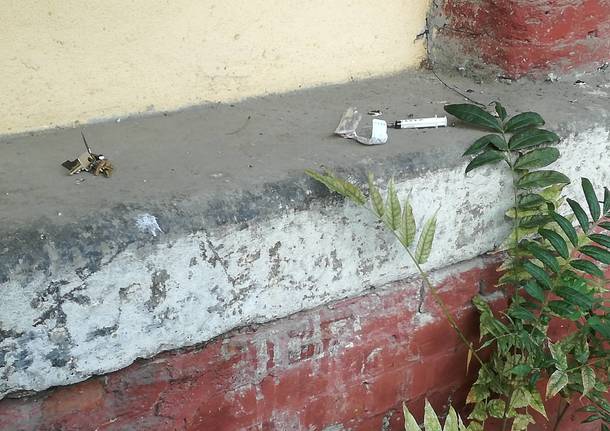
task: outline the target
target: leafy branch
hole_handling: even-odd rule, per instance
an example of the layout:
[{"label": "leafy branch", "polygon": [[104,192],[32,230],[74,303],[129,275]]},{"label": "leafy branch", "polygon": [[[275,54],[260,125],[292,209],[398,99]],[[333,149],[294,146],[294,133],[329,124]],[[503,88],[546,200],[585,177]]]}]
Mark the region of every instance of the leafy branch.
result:
[{"label": "leafy branch", "polygon": [[411,205],[409,199],[404,200],[402,206],[395,188],[394,179],[390,180],[387,187],[386,199],[384,200],[372,174],[368,174],[368,199],[360,188],[356,185],[336,176],[331,172],[320,173],[312,170],[305,170],[307,175],[326,186],[330,191],[340,194],[354,203],[367,209],[396,237],[407,253],[422,278],[424,283],[449,324],[469,351],[469,357],[474,357],[482,367],[486,365],[459,327],[454,317],[440,296],[422,265],[426,263],[431,253],[436,230],[437,218],[436,213],[425,222],[416,245],[413,249],[417,228]]},{"label": "leafy branch", "polygon": [[[482,365],[467,397],[467,403],[474,405],[467,428],[450,411],[444,430],[482,431],[489,418],[501,419],[503,431],[510,425],[512,431],[525,431],[534,421],[532,412],[538,412],[548,421],[543,399],[560,397],[566,407],[560,409],[553,425],[556,429],[574,396],[578,394],[591,402],[582,410],[591,413],[584,422],[601,421],[602,431],[610,431],[610,404],[606,399],[610,366],[610,309],[605,296],[608,285],[606,273],[610,260],[610,189],[604,188],[601,199],[588,178],[580,179],[587,207],[561,194],[570,179],[562,173],[548,167],[560,158],[560,151],[554,146],[561,140],[556,133],[542,128],[545,122],[537,112],[525,112],[509,118],[505,108],[496,101],[494,115],[478,106],[470,104],[446,105],[445,110],[466,123],[487,132],[465,151],[464,156],[471,157],[465,173],[502,163],[509,167],[512,183],[512,207],[507,209],[506,216],[512,223],[511,232],[497,251],[504,253],[505,259],[499,269],[503,274],[498,281],[508,299],[508,307],[496,315],[481,296],[474,297],[473,302],[480,314],[480,340],[477,348],[467,339],[423,268],[431,253],[437,224],[436,214],[425,221],[416,244],[417,228],[409,199],[400,202],[393,179],[389,181],[384,199],[372,175],[368,176],[368,195],[356,185],[327,172],[306,171],[309,176],[358,205],[367,208],[401,243],[445,317],[468,349],[468,364],[473,356]],[[425,421],[426,429],[440,430],[440,422],[428,404]],[[549,336],[549,326],[559,322],[573,329],[557,337]],[[406,431],[420,430],[412,417],[405,409]],[[489,359],[483,360],[477,352],[483,349],[491,349]],[[547,388],[540,394],[539,383],[545,380]]]},{"label": "leafy branch", "polygon": [[[600,230],[610,230],[610,191],[605,187],[602,201],[598,198],[590,181],[583,177],[581,184],[589,213],[575,200],[565,198],[560,194],[570,179],[558,171],[545,169],[560,157],[560,151],[553,146],[561,140],[555,133],[541,128],[544,124],[542,117],[535,112],[525,112],[509,119],[502,105],[496,102],[495,109],[497,117],[475,105],[467,104],[447,105],[446,111],[470,125],[493,132],[478,139],[465,151],[464,156],[474,156],[466,168],[467,173],[481,167],[505,162],[511,172],[513,183],[513,206],[505,213],[512,222],[512,231],[501,247],[508,257],[500,269],[505,272],[499,282],[510,295],[509,306],[501,316],[497,317],[475,297],[475,304],[481,313],[480,329],[483,345],[494,348],[487,368],[481,370],[467,400],[474,404],[471,426],[477,421],[482,430],[487,417],[498,417],[503,420],[503,431],[511,419],[513,431],[525,430],[533,420],[527,409],[534,409],[546,416],[536,384],[544,376],[548,379],[545,396],[549,399],[560,395],[568,404],[575,392],[589,398],[596,413],[588,418],[607,420],[610,415],[610,407],[601,394],[606,390],[607,368],[610,363],[606,343],[610,338],[610,321],[603,294],[607,283],[604,270],[610,262],[610,237]],[[571,321],[576,329],[554,343],[548,335],[549,323],[561,320]],[[567,216],[559,213],[565,202],[572,212]],[[498,416],[498,403],[504,403],[502,414]],[[577,220],[580,232],[573,226],[572,220]],[[565,412],[559,412],[557,425]]]}]

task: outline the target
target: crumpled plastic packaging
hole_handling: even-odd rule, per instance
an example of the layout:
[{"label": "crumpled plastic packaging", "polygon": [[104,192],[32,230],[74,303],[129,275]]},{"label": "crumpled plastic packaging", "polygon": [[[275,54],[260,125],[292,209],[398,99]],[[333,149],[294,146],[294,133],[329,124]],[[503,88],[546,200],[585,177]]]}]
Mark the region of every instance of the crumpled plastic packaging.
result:
[{"label": "crumpled plastic packaging", "polygon": [[362,118],[362,114],[359,113],[356,107],[349,107],[343,115],[334,133],[347,139],[353,139],[364,145],[376,145],[385,144],[388,138],[387,131],[387,124],[384,120],[376,119],[372,119],[372,129],[370,138],[360,136],[355,132]]}]

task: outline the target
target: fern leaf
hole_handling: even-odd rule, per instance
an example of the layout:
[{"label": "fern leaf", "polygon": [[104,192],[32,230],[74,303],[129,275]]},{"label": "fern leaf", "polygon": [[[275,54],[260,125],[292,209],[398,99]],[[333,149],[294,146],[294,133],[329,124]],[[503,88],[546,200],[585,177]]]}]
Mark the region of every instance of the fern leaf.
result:
[{"label": "fern leaf", "polygon": [[400,226],[401,220],[401,211],[400,204],[395,188],[394,181],[395,180],[391,179],[388,186],[388,191],[386,200],[385,211],[385,221],[387,226],[395,232]]},{"label": "fern leaf", "polygon": [[438,417],[430,404],[427,399],[425,402],[424,423],[424,427],[426,431],[442,431],[442,429]]},{"label": "fern leaf", "polygon": [[416,250],[415,257],[418,264],[422,264],[426,262],[430,255],[435,234],[437,220],[435,215],[426,222],[422,231],[420,235]]},{"label": "fern leaf", "polygon": [[405,431],[421,431],[419,426],[417,422],[408,409],[405,403],[403,403],[403,413],[405,421]]},{"label": "fern leaf", "polygon": [[374,177],[370,172],[368,175],[368,183],[370,198],[372,205],[373,210],[378,217],[382,218],[384,214],[384,205],[383,200],[378,188],[374,185]]},{"label": "fern leaf", "polygon": [[402,243],[405,247],[409,247],[413,242],[415,237],[416,229],[416,223],[414,217],[412,208],[408,200],[403,204],[402,215],[402,219],[400,227],[400,238]]},{"label": "fern leaf", "polygon": [[355,203],[359,205],[364,205],[366,201],[365,197],[361,190],[355,185],[345,180],[341,179],[335,178],[335,180],[338,186],[342,191],[341,194]]}]

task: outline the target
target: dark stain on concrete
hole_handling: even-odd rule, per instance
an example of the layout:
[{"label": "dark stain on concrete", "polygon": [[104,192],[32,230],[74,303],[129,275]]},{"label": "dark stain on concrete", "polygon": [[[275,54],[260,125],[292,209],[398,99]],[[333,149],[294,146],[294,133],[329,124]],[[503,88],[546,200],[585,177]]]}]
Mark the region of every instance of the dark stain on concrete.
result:
[{"label": "dark stain on concrete", "polygon": [[334,272],[333,281],[338,281],[341,277],[343,266],[342,261],[338,259],[336,250],[332,250],[330,256],[331,262],[331,266]]},{"label": "dark stain on concrete", "polygon": [[21,337],[24,333],[20,331],[17,331],[13,329],[5,329],[0,326],[0,342],[4,341],[5,339],[14,338],[12,339]]},{"label": "dark stain on concrete", "polygon": [[279,249],[281,246],[282,245],[280,241],[277,241],[272,248],[269,249],[269,257],[272,258],[277,257]]},{"label": "dark stain on concrete", "polygon": [[37,326],[46,322],[51,319],[55,321],[55,326],[65,326],[67,318],[62,308],[64,299],[60,292],[61,287],[68,284],[67,280],[50,281],[46,289],[41,292],[31,301],[30,305],[34,308],[42,308],[46,307],[46,309],[32,325]]},{"label": "dark stain on concrete", "polygon": [[91,303],[91,299],[87,296],[71,292],[64,296],[65,300],[73,302],[80,305],[90,305]]},{"label": "dark stain on concrete", "polygon": [[29,354],[29,352],[25,349],[21,349],[16,352],[16,356],[13,365],[16,369],[24,369],[28,367],[33,363],[33,359]]},{"label": "dark stain on concrete", "polygon": [[281,261],[281,257],[279,255],[279,250],[282,244],[279,240],[268,251],[269,259],[271,263],[271,267],[269,273],[269,281],[270,281],[278,277],[280,268]]},{"label": "dark stain on concrete", "polygon": [[[202,241],[199,246],[202,259],[210,264],[215,268],[217,264],[225,265],[224,261],[219,255],[216,249],[210,240],[206,239],[205,243]],[[208,255],[208,251],[211,252]]]},{"label": "dark stain on concrete", "polygon": [[60,368],[66,366],[70,360],[70,356],[68,354],[67,349],[59,347],[54,349],[45,356],[46,359],[50,361],[50,362],[53,367]]},{"label": "dark stain on concrete", "polygon": [[98,328],[88,334],[87,339],[87,341],[90,341],[98,337],[105,337],[112,334],[118,330],[118,323],[114,323],[116,324],[110,326]]},{"label": "dark stain on concrete", "polygon": [[363,259],[359,261],[359,264],[357,270],[357,274],[362,277],[368,277],[375,267],[373,261],[370,259]]},{"label": "dark stain on concrete", "polygon": [[167,293],[167,286],[166,284],[170,277],[166,270],[164,269],[155,271],[151,277],[150,293],[151,291],[150,299],[146,303],[147,308],[151,311],[155,309],[165,298]]},{"label": "dark stain on concrete", "polygon": [[255,246],[253,248],[250,244],[247,246],[244,245],[237,250],[237,255],[239,256],[237,260],[239,267],[243,269],[245,274],[249,269],[251,264],[255,261],[260,259],[261,254],[261,250]]},{"label": "dark stain on concrete", "polygon": [[12,349],[8,348],[4,348],[0,349],[0,369],[4,370],[1,375],[5,376],[7,374],[7,370],[5,369],[6,363],[6,355],[12,351]]},{"label": "dark stain on concrete", "polygon": [[128,294],[129,296],[130,290],[134,287],[141,287],[140,283],[133,283],[128,286],[123,288],[119,288],[119,298],[124,301],[128,299]]}]

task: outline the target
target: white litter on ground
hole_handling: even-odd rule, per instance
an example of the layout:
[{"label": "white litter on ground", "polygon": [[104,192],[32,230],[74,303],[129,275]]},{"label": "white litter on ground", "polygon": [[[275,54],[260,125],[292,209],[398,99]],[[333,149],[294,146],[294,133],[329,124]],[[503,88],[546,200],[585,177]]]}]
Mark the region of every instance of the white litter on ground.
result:
[{"label": "white litter on ground", "polygon": [[136,225],[141,232],[150,233],[153,237],[157,237],[157,232],[163,233],[163,230],[161,229],[155,216],[146,213],[139,215],[136,219]]}]

